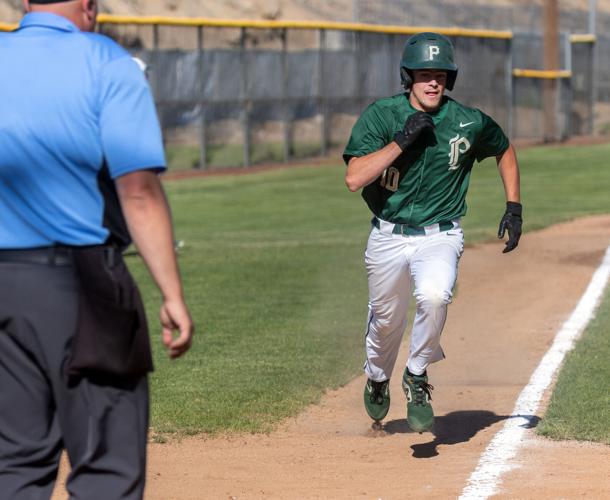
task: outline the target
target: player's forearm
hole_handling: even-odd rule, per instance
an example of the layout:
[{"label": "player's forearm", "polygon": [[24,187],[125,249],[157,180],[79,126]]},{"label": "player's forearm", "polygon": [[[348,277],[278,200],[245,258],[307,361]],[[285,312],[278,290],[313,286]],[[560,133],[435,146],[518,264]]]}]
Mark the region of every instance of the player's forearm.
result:
[{"label": "player's forearm", "polygon": [[520,176],[518,162],[514,148],[511,144],[503,154],[497,158],[498,168],[504,187],[507,202],[520,202]]},{"label": "player's forearm", "polygon": [[361,157],[353,157],[348,164],[345,177],[345,182],[349,190],[354,192],[369,184],[379,177],[385,169],[389,167],[402,152],[401,148],[394,142],[377,151]]},{"label": "player's forearm", "polygon": [[116,180],[117,190],[125,218],[131,235],[138,251],[144,260],[165,301],[183,301],[183,292],[174,247],[174,238],[170,213],[168,204],[160,182],[156,174],[150,171],[140,171],[120,177]]}]

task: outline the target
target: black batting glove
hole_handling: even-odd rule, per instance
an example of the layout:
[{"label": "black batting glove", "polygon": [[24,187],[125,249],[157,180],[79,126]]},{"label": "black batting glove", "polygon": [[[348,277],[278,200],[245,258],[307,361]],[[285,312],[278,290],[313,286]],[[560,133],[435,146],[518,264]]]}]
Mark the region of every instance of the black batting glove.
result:
[{"label": "black batting glove", "polygon": [[506,202],[506,210],[499,224],[498,238],[502,240],[507,230],[509,238],[503,251],[503,253],[509,252],[516,248],[522,233],[522,204],[515,202]]},{"label": "black batting glove", "polygon": [[426,129],[434,129],[435,126],[430,115],[421,111],[418,111],[407,118],[402,131],[397,132],[394,136],[394,140],[403,151],[415,142],[422,132]]}]

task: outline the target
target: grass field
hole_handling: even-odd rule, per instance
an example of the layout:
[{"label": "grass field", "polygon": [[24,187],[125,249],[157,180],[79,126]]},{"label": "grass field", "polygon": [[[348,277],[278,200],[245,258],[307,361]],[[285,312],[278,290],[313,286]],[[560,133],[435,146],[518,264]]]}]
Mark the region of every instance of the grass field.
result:
[{"label": "grass field", "polygon": [[[206,154],[206,166],[216,168],[230,166],[243,165],[244,145],[230,145],[209,145]],[[171,145],[166,148],[166,157],[168,165],[171,171],[187,170],[198,167],[200,162],[200,155],[199,146],[179,145]],[[279,162],[284,160],[284,149],[282,143],[263,143],[259,144],[253,143],[250,150],[250,162],[254,164],[264,162]],[[310,157],[320,153],[321,146],[317,143],[301,142],[296,142],[292,144],[291,158],[299,158]]]},{"label": "grass field", "polygon": [[[284,169],[240,176],[210,177],[167,182],[166,187],[173,208],[177,237],[186,243],[179,256],[188,300],[200,332],[191,352],[177,363],[168,362],[156,337],[153,341],[157,371],[152,375],[152,425],[156,433],[249,432],[269,431],[279,420],[298,413],[305,405],[317,401],[325,389],[342,385],[361,371],[366,303],[366,280],[362,258],[369,227],[369,213],[359,195],[348,192],[343,183],[344,168],[338,162],[336,166]],[[569,218],[609,211],[607,185],[610,144],[580,148],[556,147],[532,148],[521,152],[525,231],[537,229]],[[464,221],[468,243],[494,238],[504,207],[501,183],[494,163],[489,161],[475,167],[468,201],[470,210]],[[158,331],[156,317],[159,297],[137,256],[128,260],[143,289],[153,333]],[[604,359],[610,358],[607,345]]]},{"label": "grass field", "polygon": [[592,321],[574,350],[570,355],[560,372],[555,390],[546,413],[538,429],[539,434],[556,439],[571,439],[597,441],[610,445],[610,294],[607,295],[596,316]]}]

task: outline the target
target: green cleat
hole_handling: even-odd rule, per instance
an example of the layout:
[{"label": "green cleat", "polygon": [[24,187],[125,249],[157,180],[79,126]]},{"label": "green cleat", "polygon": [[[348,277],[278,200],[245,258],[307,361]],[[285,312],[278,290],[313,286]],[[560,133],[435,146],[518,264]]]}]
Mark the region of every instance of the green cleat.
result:
[{"label": "green cleat", "polygon": [[364,391],[364,403],[367,413],[373,420],[378,421],[382,420],[388,413],[390,405],[389,380],[378,382],[368,379]]},{"label": "green cleat", "polygon": [[405,368],[402,384],[403,389],[407,398],[407,423],[412,430],[420,433],[432,430],[434,419],[434,414],[430,401],[432,400],[430,391],[434,389],[433,385],[428,384],[428,379],[426,375],[417,376],[408,374]]}]

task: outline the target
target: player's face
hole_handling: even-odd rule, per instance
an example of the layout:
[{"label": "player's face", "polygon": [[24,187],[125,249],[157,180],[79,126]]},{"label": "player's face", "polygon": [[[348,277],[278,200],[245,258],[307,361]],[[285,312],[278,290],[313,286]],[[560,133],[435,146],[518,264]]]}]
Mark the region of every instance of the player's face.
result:
[{"label": "player's face", "polygon": [[432,111],[436,110],[440,106],[446,85],[447,75],[446,71],[427,69],[413,71],[413,81],[410,94],[410,103],[415,109],[426,112]]}]

